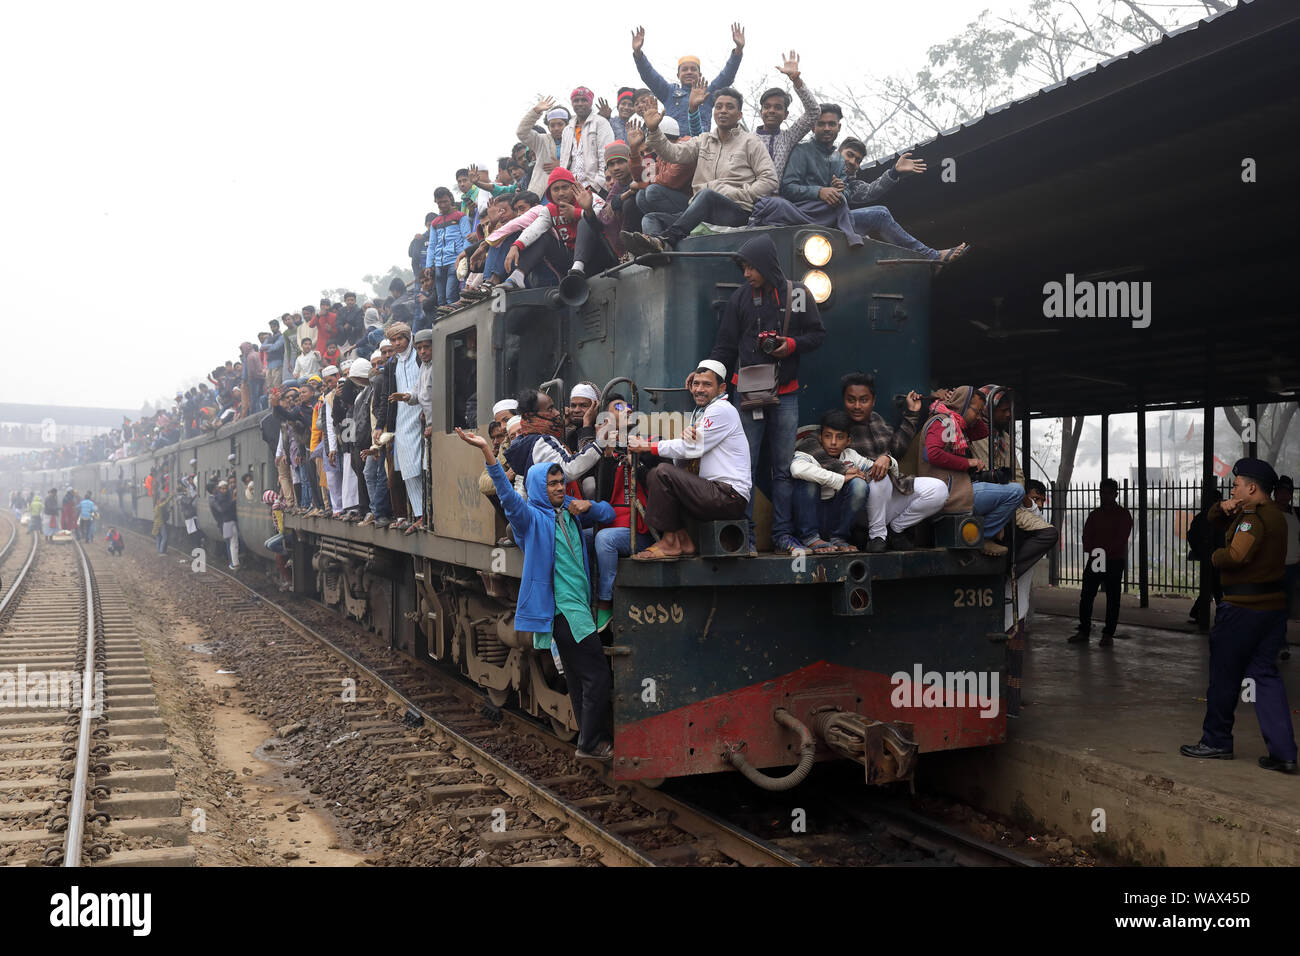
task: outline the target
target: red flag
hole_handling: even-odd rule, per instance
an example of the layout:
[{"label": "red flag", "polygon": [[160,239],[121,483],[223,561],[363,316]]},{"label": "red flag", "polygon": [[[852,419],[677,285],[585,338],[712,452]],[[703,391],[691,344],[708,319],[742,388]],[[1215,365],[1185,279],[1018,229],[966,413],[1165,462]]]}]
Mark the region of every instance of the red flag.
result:
[{"label": "red flag", "polygon": [[1189,430],[1184,440],[1186,442],[1190,442],[1194,435],[1194,421],[1189,426]]},{"label": "red flag", "polygon": [[1226,477],[1231,474],[1231,466],[1215,455],[1213,459],[1213,468],[1214,474],[1218,477]]}]

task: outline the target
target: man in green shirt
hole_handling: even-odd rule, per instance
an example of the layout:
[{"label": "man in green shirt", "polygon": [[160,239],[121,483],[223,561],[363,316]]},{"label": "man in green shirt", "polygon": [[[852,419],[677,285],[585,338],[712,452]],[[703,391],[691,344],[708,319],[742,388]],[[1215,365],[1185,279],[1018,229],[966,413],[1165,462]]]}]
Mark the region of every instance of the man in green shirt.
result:
[{"label": "man in green shirt", "polygon": [[553,461],[530,465],[525,480],[527,500],[516,493],[485,437],[456,428],[459,437],[482,451],[489,473],[524,560],[514,625],[516,630],[534,632],[534,648],[547,650],[554,639],[562,662],[579,731],[576,755],[581,758],[612,759],[613,751],[610,712],[611,675],[590,609],[591,584],[582,528],[614,521],[614,510],[607,502],[573,499],[566,495],[564,473]]}]

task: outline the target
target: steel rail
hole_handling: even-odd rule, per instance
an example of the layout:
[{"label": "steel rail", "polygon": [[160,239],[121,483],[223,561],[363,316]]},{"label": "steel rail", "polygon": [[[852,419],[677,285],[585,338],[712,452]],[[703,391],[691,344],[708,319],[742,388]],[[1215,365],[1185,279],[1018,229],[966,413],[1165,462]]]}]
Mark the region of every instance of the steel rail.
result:
[{"label": "steel rail", "polygon": [[32,546],[26,561],[19,573],[0,602],[0,621],[4,620],[4,613],[10,609],[13,601],[19,592],[34,561],[42,535],[37,528],[37,533],[33,535]]},{"label": "steel rail", "polygon": [[560,814],[578,831],[574,836],[580,835],[596,844],[605,852],[610,852],[622,864],[640,866],[658,866],[658,862],[624,840],[618,835],[608,831],[573,807],[563,797],[510,766],[471,741],[403,694],[389,681],[313,628],[234,577],[214,568],[210,568],[220,577],[230,582],[264,605],[293,628],[326,648],[333,654],[382,687],[387,695],[437,729],[439,733],[503,778],[509,779],[544,801]]},{"label": "steel rail", "polygon": [[80,867],[82,842],[86,813],[92,724],[96,717],[93,713],[95,650],[95,580],[81,542],[74,540],[82,570],[82,580],[85,596],[86,629],[85,660],[82,677],[82,696],[76,759],[71,799],[68,810],[68,826],[65,838],[63,867]]}]

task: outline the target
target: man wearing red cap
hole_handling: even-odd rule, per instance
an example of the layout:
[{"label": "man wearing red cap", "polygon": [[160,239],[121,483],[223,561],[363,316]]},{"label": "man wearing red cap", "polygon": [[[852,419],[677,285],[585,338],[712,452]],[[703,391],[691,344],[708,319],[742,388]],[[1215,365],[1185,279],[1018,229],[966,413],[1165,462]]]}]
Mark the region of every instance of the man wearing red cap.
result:
[{"label": "man wearing red cap", "polygon": [[[690,92],[701,75],[701,60],[695,55],[682,56],[678,61],[677,71],[678,83],[669,83],[651,65],[642,50],[645,38],[645,28],[639,27],[632,34],[633,57],[639,73],[646,85],[665,106],[664,113],[675,120],[682,131],[690,131],[688,119]],[[704,133],[710,129],[710,117],[714,96],[719,90],[732,86],[743,55],[745,36],[743,27],[738,23],[732,23],[732,34],[734,48],[725,66],[709,85],[707,97],[699,112]]]},{"label": "man wearing red cap", "polygon": [[[543,205],[540,212],[515,240],[505,259],[505,268],[509,276],[501,288],[506,291],[523,288],[526,275],[546,262],[558,275],[577,267],[580,272],[588,261],[600,264],[609,254],[600,248],[600,222],[597,218],[605,204],[598,194],[579,184],[568,169],[558,166],[550,175]],[[590,214],[594,221],[583,224],[584,214]]]},{"label": "man wearing red cap", "polygon": [[570,98],[575,115],[563,131],[560,145],[559,166],[569,170],[578,184],[596,190],[604,185],[604,148],[615,139],[609,120],[592,111],[595,96],[590,89],[580,86],[573,90]]}]

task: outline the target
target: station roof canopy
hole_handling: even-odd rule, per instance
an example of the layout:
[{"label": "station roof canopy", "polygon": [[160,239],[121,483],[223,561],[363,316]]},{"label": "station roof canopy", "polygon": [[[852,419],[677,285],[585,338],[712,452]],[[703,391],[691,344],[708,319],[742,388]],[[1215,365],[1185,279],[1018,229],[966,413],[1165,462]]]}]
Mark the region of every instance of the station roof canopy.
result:
[{"label": "station roof canopy", "polygon": [[[937,275],[933,288],[933,375],[941,384],[998,384],[1015,386],[1035,416],[1094,414],[1157,405],[1193,406],[1293,400],[1300,389],[1300,311],[1296,289],[1300,135],[1300,5],[1295,0],[1253,0],[1002,107],[916,147],[930,172],[890,193],[889,206],[903,226],[936,249],[968,240],[972,252]],[[1150,283],[1149,328],[1133,328],[1134,318],[1046,317],[1044,285],[1068,280],[1079,282]],[[940,181],[945,158],[954,160],[955,182]],[[1242,181],[1246,160],[1253,160],[1256,182]]]}]

